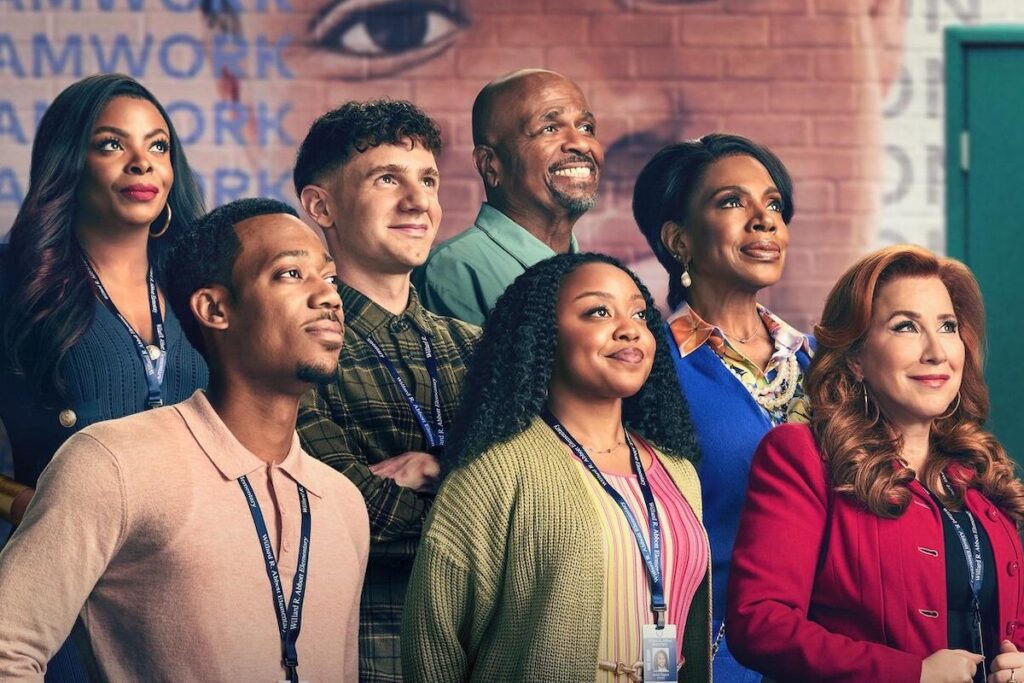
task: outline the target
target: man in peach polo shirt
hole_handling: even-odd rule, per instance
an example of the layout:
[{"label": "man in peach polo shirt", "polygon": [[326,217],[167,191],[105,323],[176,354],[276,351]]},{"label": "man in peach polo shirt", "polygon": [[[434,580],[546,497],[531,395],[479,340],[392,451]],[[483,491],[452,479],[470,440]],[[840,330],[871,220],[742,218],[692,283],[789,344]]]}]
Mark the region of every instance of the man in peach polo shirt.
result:
[{"label": "man in peach polo shirt", "polygon": [[211,366],[210,388],[177,405],[95,425],[68,439],[45,472],[21,526],[0,556],[0,680],[43,680],[46,664],[79,619],[87,666],[102,680],[300,681],[356,680],[358,604],[368,552],[368,518],[361,494],[346,478],[301,451],[295,428],[299,399],[314,383],[334,379],[343,337],[334,263],[317,237],[285,203],[247,198],[214,210],[183,237],[172,258],[173,279],[166,296],[189,338]]}]

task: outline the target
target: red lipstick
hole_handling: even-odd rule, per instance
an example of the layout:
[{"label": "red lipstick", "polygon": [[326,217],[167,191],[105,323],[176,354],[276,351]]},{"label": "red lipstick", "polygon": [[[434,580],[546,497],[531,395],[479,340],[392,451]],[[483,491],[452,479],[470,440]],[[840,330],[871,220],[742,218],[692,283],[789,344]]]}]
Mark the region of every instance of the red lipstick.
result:
[{"label": "red lipstick", "polygon": [[143,202],[150,201],[156,197],[159,193],[159,188],[153,185],[145,184],[133,184],[120,190],[121,194],[135,201],[139,201]]}]

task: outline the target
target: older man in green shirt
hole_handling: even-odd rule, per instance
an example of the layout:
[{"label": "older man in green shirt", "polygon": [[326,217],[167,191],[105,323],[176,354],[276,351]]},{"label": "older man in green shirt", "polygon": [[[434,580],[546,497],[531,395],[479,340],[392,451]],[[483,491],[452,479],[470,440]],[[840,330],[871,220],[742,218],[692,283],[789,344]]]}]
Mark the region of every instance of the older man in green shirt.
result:
[{"label": "older man in green shirt", "polygon": [[472,227],[438,246],[412,277],[426,307],[433,312],[481,325],[498,298],[517,276],[533,264],[556,254],[579,250],[572,229],[578,219],[596,204],[599,177],[605,153],[596,136],[596,121],[580,88],[570,80],[552,71],[532,69],[518,71],[488,83],[476,98],[473,109],[474,162],[485,186],[486,199]]}]

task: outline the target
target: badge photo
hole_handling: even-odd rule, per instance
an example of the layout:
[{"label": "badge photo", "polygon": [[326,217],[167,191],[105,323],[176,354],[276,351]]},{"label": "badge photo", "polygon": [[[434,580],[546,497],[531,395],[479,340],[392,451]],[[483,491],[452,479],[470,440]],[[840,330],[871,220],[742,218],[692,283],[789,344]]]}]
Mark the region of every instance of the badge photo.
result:
[{"label": "badge photo", "polygon": [[643,625],[642,634],[642,643],[644,666],[644,682],[662,682],[677,683],[679,664],[677,660],[676,645],[676,625],[668,624],[659,629],[655,624]]}]

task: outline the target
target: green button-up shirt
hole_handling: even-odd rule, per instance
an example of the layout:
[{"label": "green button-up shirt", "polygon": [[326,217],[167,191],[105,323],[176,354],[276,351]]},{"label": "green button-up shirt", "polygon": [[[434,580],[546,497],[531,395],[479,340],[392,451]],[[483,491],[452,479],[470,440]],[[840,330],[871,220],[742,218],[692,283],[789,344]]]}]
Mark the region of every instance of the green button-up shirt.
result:
[{"label": "green button-up shirt", "polygon": [[[455,318],[481,326],[499,297],[515,278],[531,266],[556,254],[552,249],[494,207],[484,202],[472,227],[436,247],[423,265],[413,272],[413,281],[425,307],[437,314]],[[570,252],[578,252],[578,246],[574,235],[570,244]]]}]

